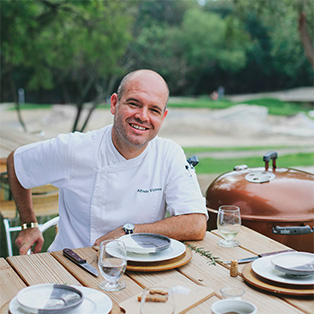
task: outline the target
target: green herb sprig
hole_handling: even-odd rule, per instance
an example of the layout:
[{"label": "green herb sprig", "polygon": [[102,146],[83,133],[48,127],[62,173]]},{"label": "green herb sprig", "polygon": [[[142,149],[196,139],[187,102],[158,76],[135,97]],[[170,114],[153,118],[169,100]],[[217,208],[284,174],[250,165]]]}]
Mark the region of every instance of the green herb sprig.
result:
[{"label": "green herb sprig", "polygon": [[184,244],[190,248],[197,253],[198,253],[203,256],[209,259],[211,261],[207,261],[208,264],[216,266],[216,262],[220,262],[220,258],[212,255],[211,251],[207,250],[203,247],[200,247],[194,246],[188,243],[184,242]]}]

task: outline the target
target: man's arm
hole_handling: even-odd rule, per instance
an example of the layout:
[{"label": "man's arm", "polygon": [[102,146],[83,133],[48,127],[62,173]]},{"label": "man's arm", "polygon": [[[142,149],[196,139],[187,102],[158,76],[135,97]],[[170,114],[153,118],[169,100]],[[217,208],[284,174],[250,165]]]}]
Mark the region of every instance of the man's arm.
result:
[{"label": "man's arm", "polygon": [[[180,241],[193,240],[202,240],[205,235],[207,226],[206,222],[207,220],[205,214],[192,213],[194,214],[188,214],[169,217],[154,223],[148,224],[137,224],[134,229],[134,233],[154,233],[161,234]],[[96,240],[94,245],[98,246],[103,241],[109,239],[122,237],[121,236],[125,235],[122,226],[101,237]]]},{"label": "man's arm", "polygon": [[[10,188],[19,212],[21,224],[26,223],[37,222],[37,220],[33,208],[32,200],[31,189],[27,189],[23,188],[17,178],[14,167],[14,151],[7,157],[7,167],[8,177]],[[34,253],[40,252],[42,248],[44,240],[42,234],[38,228],[30,228],[21,231],[18,236],[15,242],[19,249],[20,254],[26,254],[29,249],[35,244]]]}]

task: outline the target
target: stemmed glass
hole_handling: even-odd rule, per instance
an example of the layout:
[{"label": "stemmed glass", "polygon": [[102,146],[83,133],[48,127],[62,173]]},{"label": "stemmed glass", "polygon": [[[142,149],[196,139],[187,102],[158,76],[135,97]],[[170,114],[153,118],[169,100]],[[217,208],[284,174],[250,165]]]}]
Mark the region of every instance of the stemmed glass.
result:
[{"label": "stemmed glass", "polygon": [[240,208],[236,206],[232,205],[223,205],[219,207],[217,219],[217,224],[218,230],[220,234],[224,239],[220,240],[218,244],[223,247],[235,247],[240,245],[240,241],[233,240],[239,232],[241,227],[241,223]]},{"label": "stemmed glass", "polygon": [[144,289],[141,299],[140,310],[140,314],[175,314],[175,306],[173,294],[170,289],[163,287],[156,286],[150,288]]},{"label": "stemmed glass", "polygon": [[106,280],[99,285],[100,288],[107,291],[117,291],[125,288],[125,283],[119,280],[123,273],[125,272],[127,264],[127,255],[125,245],[123,241],[117,240],[107,240],[100,243],[99,252],[98,266],[102,275]]}]

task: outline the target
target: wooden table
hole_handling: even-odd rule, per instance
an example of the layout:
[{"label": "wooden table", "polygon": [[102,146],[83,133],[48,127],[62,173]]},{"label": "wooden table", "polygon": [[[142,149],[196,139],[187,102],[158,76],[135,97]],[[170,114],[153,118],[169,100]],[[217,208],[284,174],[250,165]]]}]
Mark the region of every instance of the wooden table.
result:
[{"label": "wooden table", "polygon": [[5,165],[5,161],[8,156],[11,152],[12,151],[21,146],[35,142],[37,142],[42,140],[45,139],[38,134],[32,134],[8,128],[0,127],[0,171],[3,172],[1,168],[6,166]]},{"label": "wooden table", "polygon": [[[284,314],[306,313],[310,314],[314,313],[314,307],[313,296],[305,297],[286,296],[273,294],[263,290],[259,290],[247,284],[242,277],[241,272],[245,264],[239,265],[240,275],[231,278],[228,266],[224,264],[209,265],[207,258],[193,251],[193,257],[188,264],[176,269],[158,272],[133,272],[127,271],[123,278],[126,284],[126,288],[117,292],[106,292],[115,302],[121,305],[124,301],[141,293],[144,287],[156,285],[165,280],[179,281],[188,285],[193,283],[211,289],[212,292],[208,298],[201,303],[188,310],[187,313],[193,314],[200,313],[208,314],[213,303],[221,298],[220,289],[226,286],[235,286],[242,287],[245,291],[243,299],[252,302],[257,306],[259,314],[286,313]],[[27,286],[43,283],[55,283],[77,285],[81,285],[100,290],[97,285],[103,280],[100,276],[96,278],[63,257],[60,251],[49,253],[42,253],[25,256],[17,256],[0,259],[0,307],[3,313],[7,313],[7,304],[16,295],[18,291]],[[219,256],[222,261],[253,256],[262,253],[287,249],[287,247],[246,227],[243,228],[236,238],[241,242],[241,246],[236,248],[223,248],[216,245],[220,237],[216,230],[207,233],[203,241],[194,241],[188,242],[195,246],[204,248],[212,252],[214,256]],[[97,268],[97,252],[92,248],[82,248],[74,250]]]}]

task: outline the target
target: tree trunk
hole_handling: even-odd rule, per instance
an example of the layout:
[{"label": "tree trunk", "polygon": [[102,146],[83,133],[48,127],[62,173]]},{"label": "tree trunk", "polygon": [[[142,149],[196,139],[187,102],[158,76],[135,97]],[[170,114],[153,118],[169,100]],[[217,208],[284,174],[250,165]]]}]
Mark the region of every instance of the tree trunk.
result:
[{"label": "tree trunk", "polygon": [[77,103],[76,109],[77,107],[77,111],[74,123],[73,122],[72,132],[74,132],[78,130],[78,124],[83,108],[83,103],[79,103],[78,105]]},{"label": "tree trunk", "polygon": [[312,66],[313,70],[314,68],[314,49],[312,41],[308,32],[307,27],[306,15],[304,11],[300,13],[299,19],[299,23],[298,28],[300,36],[304,50],[306,56]]},{"label": "tree trunk", "polygon": [[11,90],[15,104],[16,112],[17,112],[18,120],[22,127],[25,133],[26,131],[27,133],[27,128],[24,122],[21,114],[20,107],[19,99],[16,94],[17,91],[16,88],[14,81],[12,77],[12,71],[10,77],[10,82]]}]

